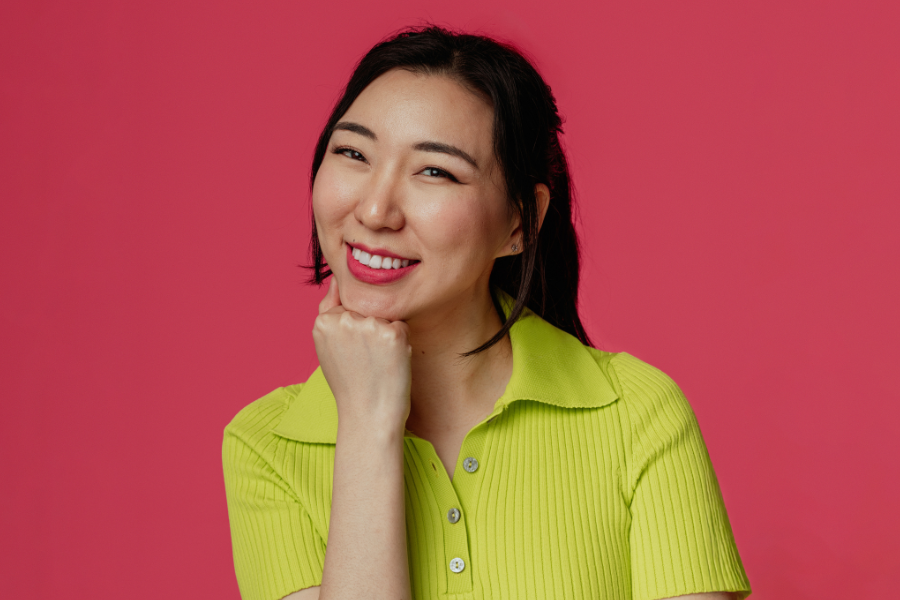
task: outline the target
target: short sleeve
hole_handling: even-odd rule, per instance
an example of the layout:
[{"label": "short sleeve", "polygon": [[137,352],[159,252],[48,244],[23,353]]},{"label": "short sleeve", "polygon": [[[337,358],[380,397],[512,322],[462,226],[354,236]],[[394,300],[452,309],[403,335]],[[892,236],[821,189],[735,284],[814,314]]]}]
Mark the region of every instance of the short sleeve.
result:
[{"label": "short sleeve", "polygon": [[[309,515],[290,488],[256,447],[266,443],[237,424],[242,418],[241,414],[225,430],[223,445],[223,468],[236,576],[243,600],[277,600],[296,591],[321,584],[325,550],[325,543],[316,530]],[[251,422],[255,430],[267,420],[254,415],[242,420]]]},{"label": "short sleeve", "polygon": [[739,592],[740,599],[749,595],[750,586],[738,553],[718,483],[694,413],[679,387],[664,373],[626,354],[620,354],[612,362],[626,405],[630,427],[631,453],[628,477],[631,515],[630,544],[633,600],[650,600],[704,592]]}]

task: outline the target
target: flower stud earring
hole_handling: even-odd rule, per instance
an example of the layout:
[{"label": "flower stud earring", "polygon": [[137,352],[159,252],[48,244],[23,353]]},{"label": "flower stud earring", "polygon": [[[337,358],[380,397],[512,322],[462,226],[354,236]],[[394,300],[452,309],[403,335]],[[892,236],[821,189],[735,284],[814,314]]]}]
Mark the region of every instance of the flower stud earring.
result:
[{"label": "flower stud earring", "polygon": [[518,244],[514,243],[511,248],[511,249],[513,253],[517,253],[519,248],[518,249]]}]

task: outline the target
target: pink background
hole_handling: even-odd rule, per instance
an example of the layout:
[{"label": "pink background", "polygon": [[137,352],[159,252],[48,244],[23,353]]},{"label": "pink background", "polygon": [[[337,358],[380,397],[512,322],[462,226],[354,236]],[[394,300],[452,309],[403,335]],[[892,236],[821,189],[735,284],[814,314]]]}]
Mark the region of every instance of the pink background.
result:
[{"label": "pink background", "polygon": [[566,139],[579,198],[585,260],[582,305],[589,331],[603,349],[628,351],[668,372],[683,387],[695,408],[721,482],[737,541],[758,599],[892,597],[900,558],[898,350],[900,183],[900,11],[896,2],[603,2],[461,1],[428,7],[416,2],[106,2],[5,2],[0,10],[0,129],[2,404],[0,423],[0,598],[236,598],[220,458],[221,429],[242,406],[278,386],[305,380],[316,364],[309,332],[321,291],[301,285],[308,233],[307,174],[314,140],[354,63],[369,46],[393,30],[424,20],[481,31],[514,41],[530,54],[553,87],[568,123]]}]

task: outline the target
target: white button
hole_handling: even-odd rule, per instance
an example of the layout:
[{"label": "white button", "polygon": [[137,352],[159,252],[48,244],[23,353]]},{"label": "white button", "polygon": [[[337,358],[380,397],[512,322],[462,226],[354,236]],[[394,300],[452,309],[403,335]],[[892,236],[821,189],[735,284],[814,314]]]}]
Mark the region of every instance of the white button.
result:
[{"label": "white button", "polygon": [[455,573],[459,573],[463,571],[465,567],[465,562],[460,558],[455,558],[450,561],[449,566],[451,571]]},{"label": "white button", "polygon": [[469,457],[464,460],[463,464],[464,470],[470,473],[474,473],[478,469],[479,463],[474,457]]},{"label": "white button", "polygon": [[447,515],[448,521],[452,524],[456,524],[459,520],[461,515],[460,511],[456,508],[452,508],[448,511]]}]

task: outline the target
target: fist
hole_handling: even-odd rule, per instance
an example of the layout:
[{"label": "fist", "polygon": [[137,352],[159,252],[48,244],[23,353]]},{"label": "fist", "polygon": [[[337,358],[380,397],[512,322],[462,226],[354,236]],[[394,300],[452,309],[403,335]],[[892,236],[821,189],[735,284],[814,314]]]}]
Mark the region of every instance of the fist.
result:
[{"label": "fist", "polygon": [[332,275],[329,289],[320,306],[313,330],[313,338],[320,365],[337,402],[340,427],[348,427],[361,432],[380,432],[402,433],[409,415],[411,375],[409,333],[406,323],[401,321],[393,322],[348,311],[341,304],[337,281]]}]

